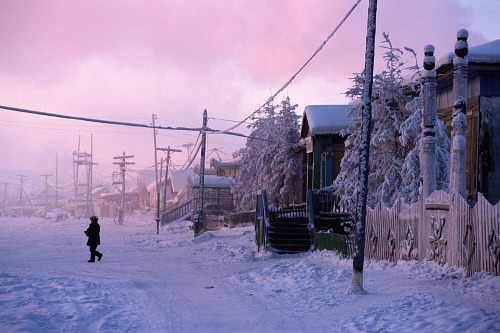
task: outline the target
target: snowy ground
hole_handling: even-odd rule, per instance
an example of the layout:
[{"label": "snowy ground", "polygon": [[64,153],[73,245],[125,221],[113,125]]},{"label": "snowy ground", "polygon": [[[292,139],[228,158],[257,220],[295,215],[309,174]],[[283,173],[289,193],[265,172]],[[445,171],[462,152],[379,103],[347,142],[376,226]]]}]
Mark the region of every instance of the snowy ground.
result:
[{"label": "snowy ground", "polygon": [[55,221],[39,219],[0,218],[0,332],[401,332],[500,332],[500,279],[481,272],[466,280],[461,270],[438,265],[432,262],[403,262],[397,265],[384,261],[365,261],[365,281],[366,295],[347,294],[351,276],[351,261],[342,259],[330,252],[316,252],[281,256],[255,252],[253,227],[227,229],[206,233],[194,240],[187,221],[178,221],[161,228],[160,235],[156,235],[156,226],[151,216],[133,216],[121,227],[109,219],[100,219],[102,245],[97,249],[104,254],[101,262],[88,263],[89,254],[84,231],[88,225],[88,220]]}]

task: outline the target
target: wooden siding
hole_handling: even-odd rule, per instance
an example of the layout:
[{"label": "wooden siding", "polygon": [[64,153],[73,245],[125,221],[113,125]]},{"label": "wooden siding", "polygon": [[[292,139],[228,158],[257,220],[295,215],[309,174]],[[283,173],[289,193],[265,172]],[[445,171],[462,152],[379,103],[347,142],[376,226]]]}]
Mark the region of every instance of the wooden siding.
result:
[{"label": "wooden siding", "polygon": [[[481,108],[479,96],[467,100],[467,119],[466,168],[467,172],[466,179],[466,185],[469,196],[470,195],[469,199],[473,201],[477,200],[478,182],[478,164],[479,154],[478,150],[480,130],[480,112]],[[436,111],[440,114],[440,118],[447,127],[448,135],[451,140],[452,130],[451,124],[452,118],[452,107]]]}]

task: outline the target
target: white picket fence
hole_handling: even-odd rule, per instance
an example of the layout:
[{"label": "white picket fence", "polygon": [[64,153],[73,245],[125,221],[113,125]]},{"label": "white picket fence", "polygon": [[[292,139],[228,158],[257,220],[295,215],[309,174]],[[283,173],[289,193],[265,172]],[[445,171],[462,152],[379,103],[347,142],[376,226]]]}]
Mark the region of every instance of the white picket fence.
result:
[{"label": "white picket fence", "polygon": [[468,276],[480,271],[487,271],[495,275],[500,275],[500,202],[493,206],[480,194],[477,203],[471,208],[460,195],[450,195],[441,191],[436,191],[424,201],[420,200],[409,207],[400,198],[391,209],[379,203],[374,209],[367,208],[365,257],[395,261],[402,260],[433,260],[455,266],[461,266],[466,268]]}]

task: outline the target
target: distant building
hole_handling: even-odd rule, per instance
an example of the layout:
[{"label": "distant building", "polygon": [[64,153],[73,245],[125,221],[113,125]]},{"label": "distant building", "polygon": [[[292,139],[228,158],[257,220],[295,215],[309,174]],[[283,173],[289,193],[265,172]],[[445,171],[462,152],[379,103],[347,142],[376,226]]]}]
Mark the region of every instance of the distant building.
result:
[{"label": "distant building", "polygon": [[210,162],[210,168],[212,168],[216,170],[216,175],[220,177],[226,177],[230,176],[233,177],[237,175],[241,164],[240,162],[240,158],[235,159],[228,161],[220,161],[213,158],[212,158]]},{"label": "distant building", "polygon": [[[167,187],[166,196],[164,191],[165,181],[165,177],[163,176],[160,183],[160,203],[165,202],[169,202],[175,199],[181,190],[186,188],[188,184],[188,179],[193,177],[195,174],[191,169],[183,170],[177,170],[170,167],[167,180]],[[149,194],[150,201],[150,208],[155,211],[157,203],[157,197],[156,180],[149,185],[147,186],[147,190]]]}]

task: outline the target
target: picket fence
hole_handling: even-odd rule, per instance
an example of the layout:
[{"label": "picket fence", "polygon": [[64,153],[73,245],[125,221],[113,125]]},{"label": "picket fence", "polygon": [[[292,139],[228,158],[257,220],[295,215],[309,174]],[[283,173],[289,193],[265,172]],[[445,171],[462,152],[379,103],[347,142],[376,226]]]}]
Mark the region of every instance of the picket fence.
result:
[{"label": "picket fence", "polygon": [[379,203],[374,209],[367,208],[365,258],[384,259],[393,261],[404,260],[433,260],[455,266],[465,267],[468,277],[476,272],[485,271],[500,276],[500,202],[493,206],[479,193],[477,204],[471,207],[460,195],[449,195],[442,191],[436,191],[425,200],[422,199],[410,206],[406,205],[403,200],[398,199],[392,208]]}]

